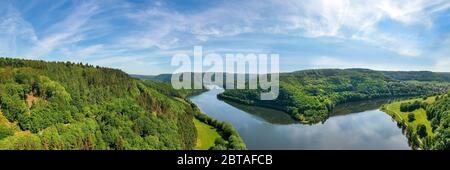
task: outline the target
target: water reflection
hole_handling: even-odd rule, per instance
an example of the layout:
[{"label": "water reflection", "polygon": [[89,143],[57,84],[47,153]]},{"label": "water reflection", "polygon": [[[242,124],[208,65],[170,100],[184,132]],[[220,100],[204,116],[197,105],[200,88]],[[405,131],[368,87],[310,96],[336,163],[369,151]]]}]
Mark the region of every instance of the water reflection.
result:
[{"label": "water reflection", "polygon": [[192,101],[199,106],[202,111],[219,120],[229,122],[237,129],[247,145],[249,149],[410,149],[406,138],[389,116],[377,109],[380,105],[387,101],[380,101],[376,100],[364,103],[353,103],[340,106],[335,109],[332,117],[322,124],[308,125],[300,124],[293,120],[290,116],[283,112],[265,108],[248,106],[236,103],[222,101],[217,99],[216,95],[223,91],[215,89],[190,98]]},{"label": "water reflection", "polygon": [[256,107],[237,103],[228,101],[223,101],[226,103],[244,112],[246,112],[257,117],[254,118],[259,119],[261,119],[269,123],[274,124],[291,124],[298,123],[298,121],[296,121],[290,116],[286,113],[281,111],[271,109],[260,107]]},{"label": "water reflection", "polygon": [[378,109],[384,104],[395,98],[382,98],[380,99],[374,99],[365,101],[351,102],[339,105],[335,107],[331,116],[347,115],[348,114],[357,113],[370,110],[374,110]]}]

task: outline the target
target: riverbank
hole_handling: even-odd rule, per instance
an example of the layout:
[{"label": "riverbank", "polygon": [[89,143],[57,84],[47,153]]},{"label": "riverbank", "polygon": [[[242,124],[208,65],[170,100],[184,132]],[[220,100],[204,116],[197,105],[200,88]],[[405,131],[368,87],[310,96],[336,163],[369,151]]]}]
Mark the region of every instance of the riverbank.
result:
[{"label": "riverbank", "polygon": [[195,150],[207,150],[215,146],[215,141],[220,138],[222,138],[218,132],[216,128],[205,123],[199,121],[198,119],[194,118],[194,123],[197,130],[197,140]]},{"label": "riverbank", "polygon": [[[351,101],[345,102],[334,105],[328,105],[329,110],[325,116],[317,116],[316,118],[314,114],[303,115],[305,114],[299,114],[293,115],[290,111],[284,108],[290,108],[287,106],[283,106],[275,105],[269,101],[263,101],[261,100],[257,101],[247,100],[243,100],[237,97],[229,96],[224,93],[221,93],[216,96],[220,100],[228,102],[232,102],[245,105],[252,106],[267,108],[272,109],[283,112],[287,114],[300,123],[310,125],[324,122],[332,116],[337,112],[340,112],[337,109],[343,106],[358,103],[371,103],[373,102],[401,98],[414,97],[414,95],[409,95],[387,96],[381,96],[370,98]],[[315,119],[311,119],[312,116]]]},{"label": "riverbank", "polygon": [[197,132],[197,141],[195,149],[198,150],[245,150],[247,149],[246,145],[235,128],[229,123],[217,120],[205,114],[199,109],[197,105],[192,102],[191,100],[187,99],[186,102],[190,103],[193,110],[193,114],[194,118],[193,121],[195,125]]},{"label": "riverbank", "polygon": [[397,127],[396,123],[392,121],[391,117],[378,109],[383,103],[378,101],[379,106],[372,106],[373,102],[367,105],[363,104],[357,109],[349,109],[347,114],[342,112],[337,116],[332,116],[323,123],[309,125],[300,123],[296,120],[292,119],[288,114],[275,110],[261,107],[253,106],[230,104],[217,98],[217,95],[223,92],[223,90],[211,90],[189,99],[198,106],[202,112],[217,120],[230,123],[239,133],[248,148],[252,150],[295,150],[326,149],[337,150],[341,149],[390,150],[411,150],[406,137],[402,132],[401,128]]},{"label": "riverbank", "polygon": [[[402,128],[407,137],[410,144],[414,149],[424,149],[424,143],[423,139],[430,137],[430,139],[434,135],[432,131],[431,122],[428,120],[426,110],[423,108],[419,108],[409,112],[401,111],[401,105],[403,104],[416,102],[417,101],[423,103],[431,104],[435,101],[435,97],[427,97],[426,99],[422,98],[418,98],[402,100],[395,100],[389,103],[382,106],[381,111],[386,113],[392,117],[392,119],[396,121],[398,126]],[[417,133],[419,126],[424,126],[426,129],[426,136],[422,137]]]}]

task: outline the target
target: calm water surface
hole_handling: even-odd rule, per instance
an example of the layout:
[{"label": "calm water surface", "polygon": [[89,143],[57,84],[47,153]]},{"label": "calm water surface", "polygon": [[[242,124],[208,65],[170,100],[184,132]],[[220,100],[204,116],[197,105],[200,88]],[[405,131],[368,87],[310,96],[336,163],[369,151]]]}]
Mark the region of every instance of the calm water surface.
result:
[{"label": "calm water surface", "polygon": [[312,125],[307,125],[301,124],[292,119],[289,115],[283,112],[265,108],[250,106],[224,101],[217,99],[217,95],[224,90],[214,89],[191,98],[192,101],[199,106],[202,111],[207,114],[216,119],[230,123],[236,128],[247,145],[248,149],[410,149],[407,139],[395,122],[386,114],[378,109],[387,100],[377,100],[347,104],[337,107],[332,116],[323,123]]}]

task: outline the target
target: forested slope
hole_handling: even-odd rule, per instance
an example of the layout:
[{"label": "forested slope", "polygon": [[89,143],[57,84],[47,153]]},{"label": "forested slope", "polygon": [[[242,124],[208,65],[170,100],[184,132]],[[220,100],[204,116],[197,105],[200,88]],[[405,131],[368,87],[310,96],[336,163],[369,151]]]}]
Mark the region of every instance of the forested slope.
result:
[{"label": "forested slope", "polygon": [[194,116],[200,114],[198,109],[182,97],[187,94],[178,93],[174,90],[160,84],[138,80],[130,77],[125,73],[119,70],[72,63],[34,61],[5,58],[0,58],[0,149],[193,149],[196,143],[197,133],[193,122]]},{"label": "forested slope", "polygon": [[318,70],[307,70],[280,74],[280,92],[277,100],[267,101],[258,100],[261,90],[227,90],[218,96],[223,99],[231,100],[247,104],[269,107],[285,111],[297,119],[305,123],[315,123],[326,120],[329,115],[335,106],[342,103],[384,97],[414,96],[419,95],[429,95],[441,93],[443,89],[441,86],[412,83],[395,79],[391,77],[385,76],[382,72],[364,69],[322,69]]},{"label": "forested slope", "polygon": [[435,102],[426,108],[427,112],[427,118],[431,121],[431,125],[434,136],[431,141],[426,144],[427,149],[450,150],[450,99],[450,92],[446,95],[437,97]]},{"label": "forested slope", "polygon": [[184,104],[173,98],[159,92],[154,87],[150,87],[141,81],[130,78],[127,74],[119,70],[104,68],[97,68],[81,64],[32,61],[2,58],[0,62],[0,109],[2,113],[2,122],[10,126],[1,126],[0,149],[191,149],[195,146],[196,132],[192,121],[194,113],[190,105]]},{"label": "forested slope", "polygon": [[409,81],[429,81],[446,82],[450,82],[450,73],[444,73],[425,71],[383,71],[382,73],[387,76],[395,79]]},{"label": "forested slope", "polygon": [[387,104],[383,105],[382,110],[392,117],[404,131],[408,139],[409,143],[414,149],[437,150],[450,150],[450,102],[449,93],[446,94],[444,94],[426,98],[412,98],[408,99],[394,100]]}]

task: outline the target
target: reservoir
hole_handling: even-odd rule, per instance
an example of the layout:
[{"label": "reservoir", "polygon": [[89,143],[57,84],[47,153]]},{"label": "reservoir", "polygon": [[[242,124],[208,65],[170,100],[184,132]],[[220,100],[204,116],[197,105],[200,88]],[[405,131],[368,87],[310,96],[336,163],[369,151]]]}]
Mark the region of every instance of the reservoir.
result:
[{"label": "reservoir", "polygon": [[246,144],[248,149],[255,150],[275,149],[288,150],[329,149],[334,150],[343,149],[396,150],[404,150],[411,149],[405,136],[397,125],[390,116],[379,110],[380,106],[389,100],[375,100],[360,102],[350,103],[336,107],[332,115],[325,122],[312,125],[301,124],[293,119],[286,113],[276,110],[253,106],[249,106],[231,102],[226,102],[218,99],[216,95],[224,91],[221,89],[213,89],[198,95],[190,98],[204,113],[218,120],[231,123],[237,130]]}]

